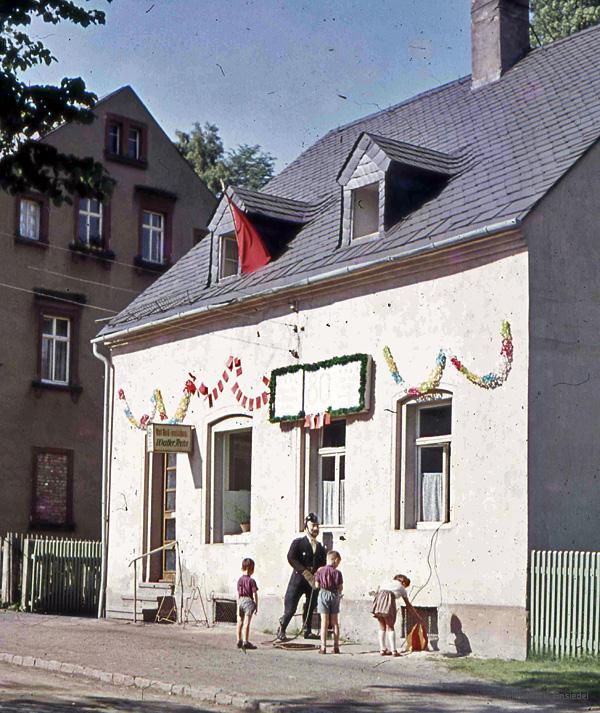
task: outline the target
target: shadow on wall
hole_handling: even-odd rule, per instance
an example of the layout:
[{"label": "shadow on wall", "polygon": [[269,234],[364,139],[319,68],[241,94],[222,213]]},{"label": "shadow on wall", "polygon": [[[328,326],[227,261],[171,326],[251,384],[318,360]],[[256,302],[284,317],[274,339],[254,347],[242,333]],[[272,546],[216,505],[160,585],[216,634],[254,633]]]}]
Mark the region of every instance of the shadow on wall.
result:
[{"label": "shadow on wall", "polygon": [[450,621],[450,632],[455,636],[454,643],[456,650],[456,656],[466,656],[472,653],[472,649],[468,638],[462,630],[462,623],[458,616],[452,613]]}]

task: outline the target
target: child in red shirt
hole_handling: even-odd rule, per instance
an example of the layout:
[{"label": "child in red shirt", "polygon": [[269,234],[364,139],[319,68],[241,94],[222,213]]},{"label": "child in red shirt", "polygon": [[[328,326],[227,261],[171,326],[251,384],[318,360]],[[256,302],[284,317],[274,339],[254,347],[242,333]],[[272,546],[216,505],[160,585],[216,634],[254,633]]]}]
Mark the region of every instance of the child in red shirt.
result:
[{"label": "child in red shirt", "polygon": [[330,621],[333,629],[334,639],[333,653],[340,654],[339,643],[340,630],[339,625],[339,616],[340,600],[343,588],[343,577],[338,568],[341,561],[341,556],[337,551],[331,550],[327,555],[327,564],[316,571],[315,578],[315,583],[319,590],[317,608],[321,618],[321,645],[319,653],[325,654],[328,628]]},{"label": "child in red shirt", "polygon": [[258,588],[256,582],[252,576],[254,572],[255,564],[251,558],[244,558],[242,562],[242,568],[243,574],[239,579],[237,583],[237,593],[238,597],[237,608],[238,619],[237,622],[237,647],[244,650],[255,650],[257,647],[249,641],[249,630],[251,621],[254,614],[258,612]]}]

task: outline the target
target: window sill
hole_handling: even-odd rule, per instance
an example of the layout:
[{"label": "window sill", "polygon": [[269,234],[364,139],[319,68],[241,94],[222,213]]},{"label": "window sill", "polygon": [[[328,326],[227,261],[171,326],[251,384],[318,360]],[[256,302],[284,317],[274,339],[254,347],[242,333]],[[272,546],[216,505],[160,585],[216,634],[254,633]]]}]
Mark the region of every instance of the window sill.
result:
[{"label": "window sill", "polygon": [[40,521],[31,521],[28,528],[29,531],[50,531],[67,531],[72,532],[75,528],[75,523],[65,523],[59,524]]},{"label": "window sill", "polygon": [[104,247],[90,245],[89,244],[73,241],[68,245],[74,257],[76,255],[84,257],[91,256],[100,259],[109,263],[114,260],[116,256],[114,251],[103,248]]},{"label": "window sill", "polygon": [[42,381],[43,380],[33,380],[31,383],[35,391],[39,393],[46,391],[69,392],[75,400],[79,397],[83,390],[82,386],[78,384],[60,384]]},{"label": "window sill", "polygon": [[451,522],[437,522],[423,521],[416,523],[416,528],[413,529],[421,530],[425,530],[450,529],[455,525]]},{"label": "window sill", "polygon": [[244,532],[246,533],[231,534],[223,536],[223,544],[249,544],[251,541],[251,532]]},{"label": "window sill", "polygon": [[134,257],[134,265],[139,268],[156,272],[156,273],[160,273],[164,272],[170,268],[171,266],[170,260],[167,259],[164,263],[157,263],[144,259],[139,255]]},{"label": "window sill", "polygon": [[148,168],[148,163],[146,159],[135,159],[124,155],[118,154],[113,153],[105,149],[104,156],[107,161],[111,161],[139,169],[144,170]]},{"label": "window sill", "polygon": [[377,231],[368,234],[357,236],[351,236],[349,245],[359,242],[360,243],[373,241],[379,239],[382,235],[382,231]]},{"label": "window sill", "polygon": [[46,249],[48,248],[48,244],[47,240],[41,238],[37,239],[29,238],[18,235],[14,236],[14,243],[21,245],[26,245],[39,248]]}]

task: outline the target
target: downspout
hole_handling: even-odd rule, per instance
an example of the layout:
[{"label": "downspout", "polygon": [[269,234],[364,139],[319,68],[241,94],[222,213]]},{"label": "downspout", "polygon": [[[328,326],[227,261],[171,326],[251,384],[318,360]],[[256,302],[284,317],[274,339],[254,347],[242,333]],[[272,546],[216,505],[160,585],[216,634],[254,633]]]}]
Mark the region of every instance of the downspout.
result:
[{"label": "downspout", "polygon": [[107,565],[108,521],[108,500],[110,473],[110,461],[109,454],[112,442],[112,407],[113,367],[110,359],[99,351],[97,342],[92,342],[94,356],[104,364],[104,384],[103,417],[102,462],[101,518],[101,576],[98,606],[97,618],[102,618],[105,614],[106,573]]}]

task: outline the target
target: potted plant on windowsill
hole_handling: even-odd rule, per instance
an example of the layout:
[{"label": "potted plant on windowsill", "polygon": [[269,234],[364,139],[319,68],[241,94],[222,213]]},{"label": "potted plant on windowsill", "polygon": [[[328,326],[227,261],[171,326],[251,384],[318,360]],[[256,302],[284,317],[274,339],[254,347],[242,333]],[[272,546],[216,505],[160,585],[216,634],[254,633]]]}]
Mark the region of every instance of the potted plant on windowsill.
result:
[{"label": "potted plant on windowsill", "polygon": [[238,523],[240,527],[242,533],[250,532],[250,516],[248,512],[238,506],[234,506],[232,511],[233,517]]}]

